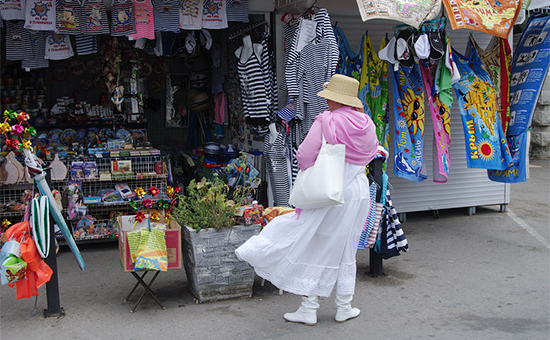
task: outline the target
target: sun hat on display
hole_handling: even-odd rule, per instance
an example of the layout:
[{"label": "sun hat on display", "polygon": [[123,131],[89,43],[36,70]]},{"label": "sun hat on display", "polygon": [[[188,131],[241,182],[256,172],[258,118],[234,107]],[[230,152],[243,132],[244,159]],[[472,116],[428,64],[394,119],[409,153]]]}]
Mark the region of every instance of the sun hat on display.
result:
[{"label": "sun hat on display", "polygon": [[361,100],[357,96],[359,88],[359,83],[356,79],[340,74],[336,74],[331,77],[331,81],[323,84],[323,90],[317,93],[318,96],[349,106],[361,108],[363,107]]}]

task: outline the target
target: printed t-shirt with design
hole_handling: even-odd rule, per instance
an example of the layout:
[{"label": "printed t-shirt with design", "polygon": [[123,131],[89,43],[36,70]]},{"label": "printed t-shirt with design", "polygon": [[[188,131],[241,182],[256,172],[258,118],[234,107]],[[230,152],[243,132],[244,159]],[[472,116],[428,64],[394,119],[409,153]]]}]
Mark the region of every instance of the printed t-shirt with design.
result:
[{"label": "printed t-shirt with design", "polygon": [[227,11],[226,0],[205,0],[203,8],[203,28],[208,29],[224,29],[228,28]]},{"label": "printed t-shirt with design", "polygon": [[72,46],[69,35],[59,34],[50,31],[46,37],[45,58],[52,60],[60,60],[67,59],[73,56],[74,54]]},{"label": "printed t-shirt with design", "polygon": [[56,7],[55,0],[27,0],[25,8],[25,28],[30,29],[46,31],[54,31],[56,28]]},{"label": "printed t-shirt with design", "polygon": [[130,35],[128,40],[135,40],[141,38],[146,38],[151,40],[155,40],[154,23],[155,21],[153,13],[153,8],[151,0],[133,0],[134,4],[136,33]]},{"label": "printed t-shirt with design", "polygon": [[29,35],[29,30],[23,28],[25,22],[21,21],[6,21],[6,60],[25,60],[31,52],[30,40]]},{"label": "printed t-shirt with design", "polygon": [[57,31],[64,34],[77,35],[82,34],[84,30],[83,26],[83,11],[82,6],[78,0],[65,0],[57,10],[57,19],[56,23]]},{"label": "printed t-shirt with design", "polygon": [[25,12],[24,8],[25,6],[25,2],[20,0],[5,0],[1,2],[0,9],[1,15],[3,20],[25,20]]},{"label": "printed t-shirt with design", "polygon": [[107,14],[105,6],[102,0],[83,0],[83,6],[84,14],[82,17],[84,20],[83,26],[84,30],[84,34],[89,35],[94,35],[109,34],[109,26]]},{"label": "printed t-shirt with design", "polygon": [[198,30],[202,29],[202,18],[203,14],[204,0],[185,0],[181,2],[180,15],[180,28],[186,30]]},{"label": "printed t-shirt with design", "polygon": [[49,60],[45,59],[45,41],[44,36],[46,32],[33,30],[29,30],[29,36],[30,40],[31,52],[28,56],[28,60],[23,60],[21,67],[27,71],[42,68],[49,68]]},{"label": "printed t-shirt with design", "polygon": [[111,36],[127,36],[136,33],[134,7],[132,0],[114,0],[111,10]]}]

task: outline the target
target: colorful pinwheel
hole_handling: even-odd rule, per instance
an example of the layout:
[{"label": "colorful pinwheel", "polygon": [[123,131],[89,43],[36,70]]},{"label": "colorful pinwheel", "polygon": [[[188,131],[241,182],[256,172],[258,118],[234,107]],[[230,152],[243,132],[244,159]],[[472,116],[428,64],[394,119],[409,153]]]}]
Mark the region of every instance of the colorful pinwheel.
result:
[{"label": "colorful pinwheel", "polygon": [[139,211],[136,214],[135,218],[136,222],[142,222],[144,221],[146,216],[145,215],[143,212]]},{"label": "colorful pinwheel", "polygon": [[160,190],[155,186],[153,186],[150,188],[150,192],[153,197],[156,197],[160,192]]},{"label": "colorful pinwheel", "polygon": [[145,199],[142,201],[142,205],[147,208],[152,208],[153,204],[153,202],[149,199]]},{"label": "colorful pinwheel", "polygon": [[158,212],[154,212],[150,214],[150,220],[154,221],[158,221],[160,218],[160,216]]},{"label": "colorful pinwheel", "polygon": [[141,187],[139,187],[135,189],[135,192],[139,198],[143,198],[144,194],[145,196],[145,190]]}]

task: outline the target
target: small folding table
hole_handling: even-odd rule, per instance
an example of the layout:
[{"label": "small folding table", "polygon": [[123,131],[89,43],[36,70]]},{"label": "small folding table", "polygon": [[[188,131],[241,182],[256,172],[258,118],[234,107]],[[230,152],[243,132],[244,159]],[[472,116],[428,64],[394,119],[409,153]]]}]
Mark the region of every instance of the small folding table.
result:
[{"label": "small folding table", "polygon": [[[143,274],[141,276],[133,270],[131,273],[137,281],[132,289],[124,301],[128,302],[130,298],[140,284],[144,289],[144,290],[131,310],[130,313],[133,313],[142,300],[146,293],[149,293],[162,309],[165,310],[165,308],[156,296],[156,294],[151,290],[151,286],[161,271],[147,270],[142,270]],[[155,273],[152,279],[147,284],[144,280],[144,278],[149,271],[154,271]]]}]

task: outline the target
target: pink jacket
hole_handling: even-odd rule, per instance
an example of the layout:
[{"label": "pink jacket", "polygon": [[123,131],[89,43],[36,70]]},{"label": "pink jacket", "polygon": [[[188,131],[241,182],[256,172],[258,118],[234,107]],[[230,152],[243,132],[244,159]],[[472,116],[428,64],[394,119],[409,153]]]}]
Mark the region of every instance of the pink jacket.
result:
[{"label": "pink jacket", "polygon": [[346,144],[346,162],[358,165],[366,165],[371,162],[377,152],[378,142],[376,135],[374,123],[369,116],[348,106],[344,106],[334,111],[326,111],[316,117],[314,122],[306,137],[298,149],[296,157],[302,170],[306,169],[314,164],[322,143],[322,134],[323,132],[327,143],[332,144]]}]

